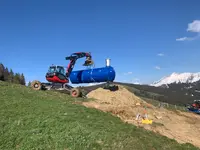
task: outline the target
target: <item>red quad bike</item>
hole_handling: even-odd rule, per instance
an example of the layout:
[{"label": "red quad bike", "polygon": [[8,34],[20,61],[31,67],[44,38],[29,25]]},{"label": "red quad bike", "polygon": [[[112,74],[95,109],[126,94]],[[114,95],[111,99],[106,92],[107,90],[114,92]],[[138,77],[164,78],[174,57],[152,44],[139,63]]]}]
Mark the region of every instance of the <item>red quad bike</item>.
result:
[{"label": "red quad bike", "polygon": [[86,60],[84,64],[82,65],[86,66],[90,66],[93,65],[91,54],[86,52],[79,52],[71,54],[68,58],[67,56],[65,59],[70,61],[67,68],[66,69],[66,73],[64,67],[62,66],[53,65],[49,67],[48,71],[46,74],[46,80],[50,83],[42,83],[39,81],[35,80],[31,83],[31,87],[35,90],[62,90],[70,92],[70,95],[74,97],[80,97],[82,93],[80,89],[78,88],[73,88],[72,86],[68,85],[69,81],[69,77],[72,71],[77,60],[77,59],[81,58],[86,57]]},{"label": "red quad bike", "polygon": [[192,112],[200,115],[200,100],[193,100],[195,101],[191,104],[189,104],[186,106],[188,110]]}]

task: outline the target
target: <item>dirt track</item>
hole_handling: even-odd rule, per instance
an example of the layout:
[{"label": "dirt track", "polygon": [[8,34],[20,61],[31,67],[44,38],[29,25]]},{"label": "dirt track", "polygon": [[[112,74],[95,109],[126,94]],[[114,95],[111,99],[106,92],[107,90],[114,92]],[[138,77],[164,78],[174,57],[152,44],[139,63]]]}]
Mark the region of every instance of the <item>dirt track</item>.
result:
[{"label": "dirt track", "polygon": [[[114,115],[120,117],[123,121],[128,122],[134,124],[138,126],[142,126],[147,129],[161,134],[168,137],[176,140],[181,143],[187,143],[185,142],[191,143],[196,146],[200,147],[200,116],[189,112],[171,111],[163,108],[161,109],[147,103],[143,100],[136,96],[125,88],[119,85],[119,90],[114,92],[100,88],[87,94],[88,98],[94,98],[96,101],[83,102],[82,104],[87,107],[95,108],[106,112],[110,112]],[[139,112],[141,115],[145,114],[146,111],[149,119],[153,120],[153,124],[147,125],[141,124],[141,120],[137,121],[136,116]]]}]

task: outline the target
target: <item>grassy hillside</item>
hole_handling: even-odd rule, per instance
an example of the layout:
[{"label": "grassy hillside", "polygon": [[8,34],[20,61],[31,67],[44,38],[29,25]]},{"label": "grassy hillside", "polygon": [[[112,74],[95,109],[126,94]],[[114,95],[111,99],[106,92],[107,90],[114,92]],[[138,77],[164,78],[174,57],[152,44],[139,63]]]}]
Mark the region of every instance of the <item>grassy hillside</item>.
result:
[{"label": "grassy hillside", "polygon": [[189,149],[198,149],[189,144],[179,144],[175,141],[146,130],[124,123],[119,119],[109,114],[93,109],[89,109],[74,103],[76,101],[85,100],[83,99],[71,99],[68,95],[60,93],[47,91],[34,91],[28,88],[18,85],[12,85],[8,83],[0,82],[0,134],[0,149],[6,150],[9,149],[40,149],[51,150],[56,149],[63,150],[78,149],[76,150],[105,149],[111,149],[115,150],[122,149],[149,149],[147,150],[164,149],[174,150],[178,149],[182,150]]}]

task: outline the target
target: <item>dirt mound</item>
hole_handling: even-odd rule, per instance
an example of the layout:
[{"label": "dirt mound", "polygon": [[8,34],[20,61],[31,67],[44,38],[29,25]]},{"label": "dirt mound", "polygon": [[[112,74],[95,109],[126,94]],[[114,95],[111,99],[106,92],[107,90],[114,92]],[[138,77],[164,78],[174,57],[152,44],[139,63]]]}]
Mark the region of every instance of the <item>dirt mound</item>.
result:
[{"label": "dirt mound", "polygon": [[[107,112],[111,112],[111,113],[116,115],[122,119],[126,121],[127,120],[131,120],[129,119],[135,120],[136,116],[139,112],[144,114],[145,113],[145,109],[144,107],[150,108],[154,108],[154,106],[147,103],[141,99],[130,92],[125,88],[121,86],[119,86],[119,90],[117,91],[111,91],[100,88],[91,92],[86,96],[89,98],[93,98],[97,100],[95,101],[91,101],[83,104],[86,106],[95,107]],[[153,109],[150,110],[153,111]]]},{"label": "dirt mound", "polygon": [[92,98],[94,98],[102,102],[103,104],[104,102],[106,103],[117,106],[126,105],[134,105],[139,102],[144,102],[145,104],[145,101],[143,101],[139,98],[128,91],[128,90],[121,86],[119,86],[119,90],[117,91],[112,91],[106,90],[102,88],[97,88],[99,89],[90,92],[87,96],[87,97]]},{"label": "dirt mound", "polygon": [[[84,102],[82,104],[87,107],[95,108],[106,112],[110,112],[114,115],[120,117],[123,121],[128,122],[134,124],[138,126],[142,126],[147,129],[161,134],[170,138],[175,139],[179,142],[182,143],[188,142],[200,147],[200,142],[199,144],[200,136],[200,116],[191,113],[185,112],[170,111],[163,108],[161,109],[149,104],[140,98],[136,96],[132,93],[122,86],[119,86],[119,91],[111,91],[100,88],[89,93],[86,97],[95,99],[94,101]],[[153,124],[147,125],[141,124],[141,119],[137,120],[136,118],[139,113],[142,117],[146,115],[148,119],[153,120]]]}]

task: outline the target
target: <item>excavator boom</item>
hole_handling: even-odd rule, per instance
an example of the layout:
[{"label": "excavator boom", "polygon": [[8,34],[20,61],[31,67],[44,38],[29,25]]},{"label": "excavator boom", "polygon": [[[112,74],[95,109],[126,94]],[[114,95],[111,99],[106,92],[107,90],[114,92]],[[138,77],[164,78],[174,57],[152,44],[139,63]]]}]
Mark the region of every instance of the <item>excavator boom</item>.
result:
[{"label": "excavator boom", "polygon": [[91,54],[86,52],[76,52],[78,53],[74,53],[64,59],[69,60],[70,60],[70,64],[69,62],[67,69],[66,70],[66,77],[68,78],[70,75],[73,69],[77,59],[81,58],[86,57],[86,62],[85,60],[84,66],[92,65],[93,63]]}]

